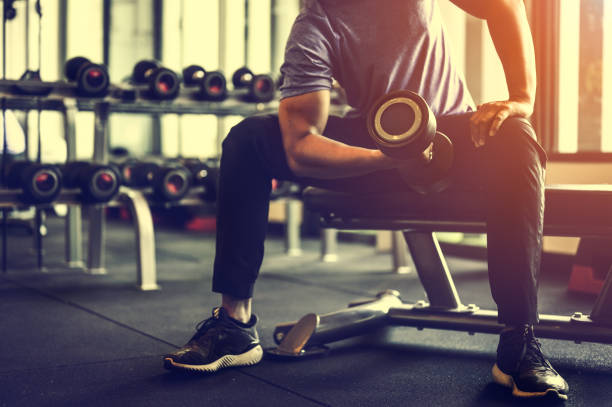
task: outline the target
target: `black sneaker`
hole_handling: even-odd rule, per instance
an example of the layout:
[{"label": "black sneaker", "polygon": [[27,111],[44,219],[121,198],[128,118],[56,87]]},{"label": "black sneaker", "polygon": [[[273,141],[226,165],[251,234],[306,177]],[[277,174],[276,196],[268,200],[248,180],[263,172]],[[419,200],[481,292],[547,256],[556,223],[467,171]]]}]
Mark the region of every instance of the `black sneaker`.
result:
[{"label": "black sneaker", "polygon": [[222,307],[214,308],[212,317],[197,324],[197,331],[187,344],[178,350],[164,356],[164,366],[168,369],[179,368],[193,371],[214,372],[220,369],[232,366],[247,366],[256,364],[262,359],[263,353],[255,326],[258,319],[253,314],[249,323],[244,324],[231,318]]},{"label": "black sneaker", "polygon": [[497,350],[497,361],[492,370],[493,379],[496,383],[513,389],[512,395],[519,397],[541,397],[552,393],[561,399],[566,399],[569,387],[565,380],[557,373],[541,352],[541,345],[534,335],[532,326],[524,326],[515,329],[502,332]]}]

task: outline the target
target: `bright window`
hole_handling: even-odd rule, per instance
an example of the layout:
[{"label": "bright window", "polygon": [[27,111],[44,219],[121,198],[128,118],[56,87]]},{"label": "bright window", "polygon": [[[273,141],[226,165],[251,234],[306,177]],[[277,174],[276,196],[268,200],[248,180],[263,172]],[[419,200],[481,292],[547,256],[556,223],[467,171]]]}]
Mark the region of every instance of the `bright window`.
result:
[{"label": "bright window", "polygon": [[559,48],[559,79],[558,86],[559,109],[557,141],[557,152],[564,153],[589,152],[612,152],[612,0],[582,0],[580,1],[560,1]]}]

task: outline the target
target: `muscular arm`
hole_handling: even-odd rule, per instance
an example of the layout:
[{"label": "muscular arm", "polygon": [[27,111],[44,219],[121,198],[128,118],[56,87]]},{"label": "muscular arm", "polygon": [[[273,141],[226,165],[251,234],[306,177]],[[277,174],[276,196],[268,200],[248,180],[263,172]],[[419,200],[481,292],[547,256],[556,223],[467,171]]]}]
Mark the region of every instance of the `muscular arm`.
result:
[{"label": "muscular arm", "polygon": [[288,98],[282,100],[279,107],[279,118],[285,151],[290,168],[296,175],[302,177],[331,179],[362,175],[378,170],[394,167],[398,165],[397,161],[387,157],[378,150],[373,150],[352,146],[327,138],[322,135],[327,122],[329,111],[329,91],[319,91]]},{"label": "muscular arm", "polygon": [[516,116],[528,117],[532,114],[536,93],[536,70],[534,46],[523,0],[450,0],[456,5],[475,17],[485,19],[498,54],[503,65],[509,92],[509,100],[502,102],[494,102],[487,106],[476,114],[472,123],[479,127],[479,133],[481,138],[486,135],[492,136],[496,133],[500,125],[507,117]]}]

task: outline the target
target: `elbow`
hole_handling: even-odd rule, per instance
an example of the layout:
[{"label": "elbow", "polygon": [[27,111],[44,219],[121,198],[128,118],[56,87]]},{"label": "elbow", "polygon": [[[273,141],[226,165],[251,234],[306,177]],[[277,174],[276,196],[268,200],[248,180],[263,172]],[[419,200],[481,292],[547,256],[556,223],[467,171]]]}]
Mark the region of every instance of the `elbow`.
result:
[{"label": "elbow", "polygon": [[289,148],[285,150],[286,160],[289,168],[292,174],[297,177],[304,177],[306,176],[305,172],[306,170],[300,159],[299,155],[294,148]]}]

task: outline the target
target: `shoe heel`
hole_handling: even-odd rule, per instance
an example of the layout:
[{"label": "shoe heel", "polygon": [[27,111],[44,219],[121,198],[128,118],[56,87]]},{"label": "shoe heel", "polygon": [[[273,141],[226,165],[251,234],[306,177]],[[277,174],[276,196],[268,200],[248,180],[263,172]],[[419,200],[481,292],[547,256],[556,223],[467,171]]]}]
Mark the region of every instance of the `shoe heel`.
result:
[{"label": "shoe heel", "polygon": [[494,382],[500,385],[505,387],[512,388],[514,387],[514,382],[511,376],[506,374],[501,371],[497,365],[495,363],[492,369],[492,375]]}]

